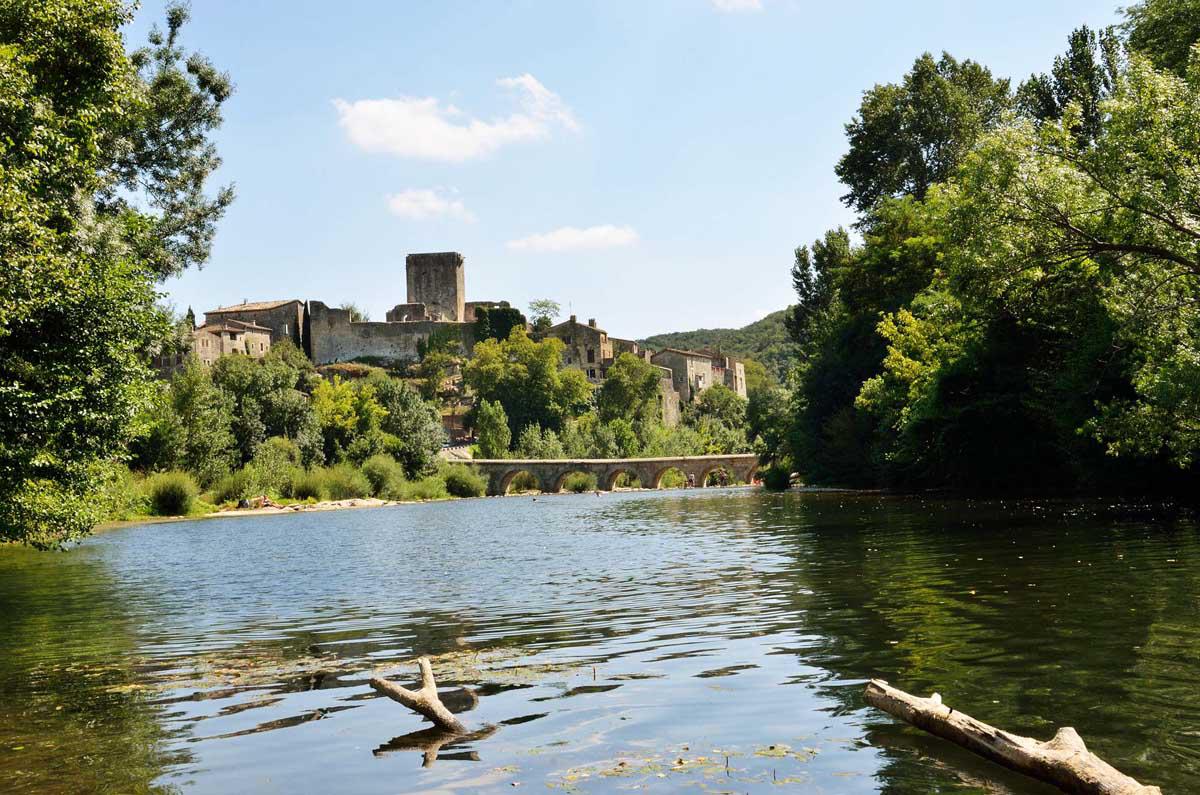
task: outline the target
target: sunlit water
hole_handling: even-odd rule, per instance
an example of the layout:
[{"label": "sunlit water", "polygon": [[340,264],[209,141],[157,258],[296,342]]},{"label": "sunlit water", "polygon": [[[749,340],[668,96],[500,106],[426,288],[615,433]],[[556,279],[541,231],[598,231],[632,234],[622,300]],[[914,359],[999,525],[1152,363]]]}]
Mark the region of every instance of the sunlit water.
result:
[{"label": "sunlit water", "polygon": [[[382,792],[563,790],[576,792],[677,791],[848,793],[1041,793],[1049,790],[902,725],[861,703],[862,685],[876,675],[914,693],[940,691],[950,705],[1012,731],[1047,739],[1058,725],[1075,725],[1092,749],[1129,774],[1177,793],[1200,792],[1200,537],[1195,520],[1159,506],[1115,506],[1094,502],[949,502],[865,495],[699,490],[686,492],[504,498],[340,512],[151,525],[106,532],[65,554],[0,549],[0,791]],[[446,696],[480,737],[435,748],[418,717],[370,690],[366,678],[375,671],[412,682],[416,654],[446,655],[441,685],[474,690],[477,704],[458,694]]]}]

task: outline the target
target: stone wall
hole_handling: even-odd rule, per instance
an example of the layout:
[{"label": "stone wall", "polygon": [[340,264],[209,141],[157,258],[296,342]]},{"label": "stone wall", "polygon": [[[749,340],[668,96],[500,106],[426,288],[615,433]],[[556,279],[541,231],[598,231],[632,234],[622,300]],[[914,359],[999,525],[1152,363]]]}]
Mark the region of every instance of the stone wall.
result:
[{"label": "stone wall", "polygon": [[388,322],[400,322],[421,320],[425,320],[429,319],[428,311],[426,305],[422,303],[405,303],[397,305],[385,313],[385,320]]},{"label": "stone wall", "polygon": [[320,365],[363,359],[376,360],[390,364],[403,364],[419,360],[418,343],[437,331],[449,330],[461,337],[465,348],[469,351],[474,342],[472,324],[447,321],[382,322],[351,322],[348,310],[331,308],[319,301],[310,301],[308,322],[311,357],[315,364]]},{"label": "stone wall", "polygon": [[458,252],[441,252],[437,253],[409,254],[406,258],[407,302],[411,304],[422,303],[426,305],[429,316],[434,319],[460,321],[465,319],[464,257]]},{"label": "stone wall", "polygon": [[664,425],[669,428],[675,427],[681,419],[680,396],[674,387],[672,373],[669,369],[655,366],[661,371],[661,377],[659,383],[659,400],[661,416]]}]

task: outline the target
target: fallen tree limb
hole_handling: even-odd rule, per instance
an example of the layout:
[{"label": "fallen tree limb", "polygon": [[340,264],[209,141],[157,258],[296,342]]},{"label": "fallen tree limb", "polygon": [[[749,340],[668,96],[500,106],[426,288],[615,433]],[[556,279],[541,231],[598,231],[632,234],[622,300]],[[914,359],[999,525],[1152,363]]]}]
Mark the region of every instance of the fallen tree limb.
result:
[{"label": "fallen tree limb", "polygon": [[864,695],[865,702],[899,719],[956,744],[1010,769],[1053,785],[1072,795],[1162,795],[1158,787],[1141,785],[1087,750],[1082,739],[1072,727],[1062,727],[1050,741],[1042,742],[1003,731],[943,705],[938,693],[929,698],[917,697],[892,687],[882,680],[872,680],[867,686]]},{"label": "fallen tree limb", "polygon": [[445,706],[439,698],[429,659],[422,657],[417,661],[420,668],[422,685],[419,690],[410,690],[397,684],[378,677],[372,677],[368,683],[373,689],[420,714],[446,732],[458,735],[468,734],[467,729]]}]

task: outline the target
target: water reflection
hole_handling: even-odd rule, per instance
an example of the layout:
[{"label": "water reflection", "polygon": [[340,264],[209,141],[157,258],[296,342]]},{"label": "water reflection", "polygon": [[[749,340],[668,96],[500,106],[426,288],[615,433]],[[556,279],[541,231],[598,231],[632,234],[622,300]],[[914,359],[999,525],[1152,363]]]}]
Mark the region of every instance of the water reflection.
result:
[{"label": "water reflection", "polygon": [[[1133,776],[1183,792],[1200,769],[1200,690],[1193,685],[1200,658],[1199,543],[1195,521],[1154,508],[1077,502],[976,503],[837,494],[762,495],[743,490],[508,499],[131,528],[106,534],[67,554],[0,553],[0,790],[188,789],[200,792],[402,790],[511,788],[513,782],[598,793],[633,786],[668,792],[687,784],[756,792],[792,785],[803,791],[866,793],[1047,791],[862,707],[862,684],[877,675],[913,692],[940,691],[956,707],[1015,732],[1046,738],[1057,725],[1075,725],[1093,750]],[[407,661],[417,653],[438,657],[438,684],[473,696],[459,706],[476,735],[447,739],[366,687],[370,674],[412,675]]]}]

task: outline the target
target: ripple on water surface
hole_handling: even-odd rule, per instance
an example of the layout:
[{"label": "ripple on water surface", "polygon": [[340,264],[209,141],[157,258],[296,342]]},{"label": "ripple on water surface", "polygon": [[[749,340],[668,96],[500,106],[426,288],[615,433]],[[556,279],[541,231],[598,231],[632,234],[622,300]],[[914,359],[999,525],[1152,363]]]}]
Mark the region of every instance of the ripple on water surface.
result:
[{"label": "ripple on water surface", "polygon": [[[1134,776],[1182,793],[1200,774],[1200,542],[1195,521],[1161,506],[1114,506],[1091,502],[967,502],[829,493],[761,494],[745,490],[490,499],[367,510],[132,527],[104,534],[65,555],[0,550],[0,788],[6,791],[187,790],[195,792],[509,790],[515,785],[583,792],[672,791],[689,784],[720,791],[1037,793],[1047,791],[862,706],[864,680],[877,675],[918,694],[937,689],[956,707],[1013,731],[1046,738],[1057,725],[1074,725],[1095,751]],[[433,655],[447,701],[477,733],[445,739],[366,685],[373,671],[410,678],[414,654]]]}]

